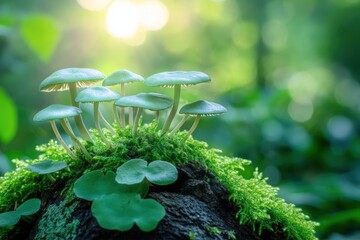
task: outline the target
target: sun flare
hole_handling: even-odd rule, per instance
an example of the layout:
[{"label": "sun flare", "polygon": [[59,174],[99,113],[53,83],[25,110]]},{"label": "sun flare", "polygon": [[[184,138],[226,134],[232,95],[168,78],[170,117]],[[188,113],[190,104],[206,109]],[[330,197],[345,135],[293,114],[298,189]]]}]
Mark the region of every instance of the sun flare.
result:
[{"label": "sun flare", "polygon": [[165,5],[158,0],[150,0],[138,2],[134,2],[127,0],[119,0],[112,3],[109,7],[107,11],[106,20],[106,26],[108,33],[114,37],[125,39],[130,39],[137,35],[139,31],[145,30],[150,31],[154,31],[162,29],[166,24],[168,20],[169,16],[169,12]]}]

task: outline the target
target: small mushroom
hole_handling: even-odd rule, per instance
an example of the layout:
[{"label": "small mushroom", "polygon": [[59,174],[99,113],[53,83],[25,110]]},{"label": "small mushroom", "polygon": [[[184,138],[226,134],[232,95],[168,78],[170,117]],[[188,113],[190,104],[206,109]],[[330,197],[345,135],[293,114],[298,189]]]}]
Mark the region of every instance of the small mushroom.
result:
[{"label": "small mushroom", "polygon": [[[76,87],[82,88],[87,87],[97,82],[102,80],[105,76],[100,72],[98,70],[86,68],[65,68],[67,69],[62,69],[55,72],[42,81],[40,85],[40,90],[46,92],[58,91],[62,91],[69,90],[70,92],[72,104],[75,107],[79,107],[79,103],[75,102],[75,97],[77,93]],[[92,141],[92,140],[83,122],[81,115],[77,115],[75,118],[76,125],[81,133],[85,140]]]},{"label": "small mushroom", "polygon": [[35,163],[27,166],[28,169],[35,173],[42,175],[46,175],[51,181],[55,182],[56,180],[52,175],[52,173],[56,172],[65,168],[67,168],[67,163],[64,161],[54,161],[50,159],[46,159],[41,162]]},{"label": "small mushroom", "polygon": [[186,139],[191,135],[196,128],[201,117],[202,116],[210,116],[219,115],[224,113],[227,112],[227,109],[221,105],[216,103],[203,100],[200,100],[183,106],[180,110],[180,114],[185,114],[181,122],[175,127],[171,133],[172,134],[173,134],[182,126],[189,116],[196,116],[196,118],[193,124],[185,138]]},{"label": "small mushroom", "polygon": [[145,79],[144,83],[148,86],[157,86],[174,87],[174,99],[173,106],[170,112],[167,120],[164,125],[162,130],[162,134],[165,134],[169,129],[171,125],[173,119],[176,115],[179,103],[181,90],[181,86],[186,86],[193,85],[205,82],[208,82],[212,79],[206,74],[201,72],[195,71],[173,71],[171,72],[163,72],[155,74]]},{"label": "small mushroom", "polygon": [[[99,116],[103,116],[99,110],[99,103],[102,102],[110,102],[115,100],[119,98],[120,94],[105,87],[98,86],[96,87],[88,88],[80,92],[77,96],[75,100],[76,102],[83,103],[93,103],[94,109],[94,119],[96,127],[98,131],[105,143],[110,147],[110,143],[106,138],[103,132],[99,123]],[[115,133],[113,129],[110,124],[106,121],[104,117],[101,117],[105,124],[112,132],[114,135]]]},{"label": "small mushroom", "polygon": [[169,108],[172,104],[172,100],[165,95],[156,93],[141,93],[136,95],[123,97],[114,102],[115,106],[126,107],[134,107],[138,108],[132,132],[135,137],[139,121],[141,114],[142,116],[143,109],[146,109],[154,111],[158,111],[163,110]]},{"label": "small mushroom", "polygon": [[67,151],[71,158],[76,159],[75,155],[68,147],[62,138],[56,126],[55,120],[59,120],[66,133],[70,136],[71,140],[81,149],[87,160],[90,156],[86,149],[77,138],[74,134],[71,128],[70,124],[68,124],[67,118],[76,116],[80,115],[81,111],[80,109],[76,107],[57,104],[53,104],[40,111],[34,116],[33,121],[49,121],[55,134],[55,135],[66,151]]},{"label": "small mushroom", "polygon": [[[121,88],[121,96],[125,98],[125,84],[128,84],[133,82],[137,82],[144,81],[144,78],[141,76],[128,70],[119,70],[114,72],[104,79],[103,84],[103,86],[107,86],[116,85],[120,84]],[[114,113],[116,117],[116,119],[121,127],[125,127],[125,116],[124,118],[125,113],[124,108],[120,109],[120,119],[119,121],[118,116],[115,106],[114,109]],[[129,124],[132,125],[133,123],[133,113],[131,107],[129,110]]]}]

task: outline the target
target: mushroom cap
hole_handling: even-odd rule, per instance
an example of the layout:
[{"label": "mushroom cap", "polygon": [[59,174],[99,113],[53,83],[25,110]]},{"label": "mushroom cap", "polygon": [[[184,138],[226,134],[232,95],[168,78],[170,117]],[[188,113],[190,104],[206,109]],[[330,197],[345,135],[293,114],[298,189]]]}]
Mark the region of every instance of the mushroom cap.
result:
[{"label": "mushroom cap", "polygon": [[47,107],[40,111],[36,114],[35,115],[33,119],[35,121],[46,121],[58,119],[73,117],[81,114],[82,110],[76,107],[58,104],[54,104]]},{"label": "mushroom cap", "polygon": [[140,94],[129,96],[123,97],[119,99],[114,103],[116,106],[125,107],[135,107],[152,110],[153,111],[163,110],[168,108],[172,106],[172,100],[168,97],[165,95],[157,93],[138,93]]},{"label": "mushroom cap", "polygon": [[45,92],[58,91],[64,91],[69,89],[69,84],[74,83],[77,85],[75,86],[80,88],[87,87],[98,81],[99,81],[106,77],[99,71],[94,69],[84,68],[66,68],[57,71],[53,73],[40,83],[40,90]]},{"label": "mushroom cap", "polygon": [[149,77],[145,79],[144,83],[148,86],[163,86],[172,87],[175,85],[181,85],[185,86],[199,84],[199,83],[208,82],[212,79],[206,74],[201,72],[195,71],[172,71],[170,72],[163,72],[152,75]]},{"label": "mushroom cap", "polygon": [[76,98],[75,99],[76,102],[86,103],[97,102],[102,102],[113,101],[119,98],[120,94],[105,87],[97,86],[98,87],[93,87],[85,89],[78,93]]},{"label": "mushroom cap", "polygon": [[180,109],[179,113],[183,114],[196,115],[200,115],[207,116],[223,114],[223,113],[227,112],[227,109],[221,105],[213,102],[211,102],[204,100],[200,100],[185,105]]},{"label": "mushroom cap", "polygon": [[144,78],[138,74],[132,72],[128,70],[119,70],[114,72],[104,79],[103,84],[103,86],[108,86],[115,85],[123,83],[128,83],[140,81],[144,81]]}]

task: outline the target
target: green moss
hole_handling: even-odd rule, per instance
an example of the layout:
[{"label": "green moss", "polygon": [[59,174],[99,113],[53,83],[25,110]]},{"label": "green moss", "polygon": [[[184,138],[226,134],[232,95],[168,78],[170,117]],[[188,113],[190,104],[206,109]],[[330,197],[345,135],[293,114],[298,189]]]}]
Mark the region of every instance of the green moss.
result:
[{"label": "green moss", "polygon": [[81,223],[76,219],[70,220],[72,217],[72,213],[77,205],[79,201],[76,201],[68,205],[66,201],[62,201],[58,204],[53,204],[48,207],[43,215],[41,220],[38,225],[38,232],[34,239],[75,239],[76,235],[77,226]]},{"label": "green moss", "polygon": [[207,232],[212,236],[218,235],[222,235],[223,236],[227,239],[234,240],[236,239],[236,236],[235,231],[231,230],[221,230],[218,228],[213,226],[207,225],[205,227]]},{"label": "green moss", "polygon": [[[240,224],[248,224],[260,233],[263,229],[276,230],[282,229],[289,239],[316,239],[314,229],[318,224],[310,220],[301,210],[277,197],[278,189],[267,184],[261,173],[256,170],[250,180],[243,177],[244,169],[250,167],[250,161],[238,158],[232,158],[220,155],[222,151],[215,149],[209,149],[206,143],[195,140],[190,137],[186,142],[182,141],[188,132],[180,132],[174,135],[168,135],[160,136],[160,131],[156,130],[158,129],[156,123],[140,126],[136,137],[132,136],[130,126],[122,130],[116,129],[118,135],[112,135],[104,128],[104,133],[112,144],[111,148],[107,147],[95,130],[91,131],[95,144],[85,143],[86,147],[93,158],[87,161],[78,153],[79,160],[75,161],[70,159],[62,148],[53,141],[36,148],[43,153],[38,158],[24,163],[16,160],[17,167],[16,171],[7,174],[0,179],[0,211],[6,211],[13,207],[15,201],[21,201],[34,196],[41,197],[41,192],[51,189],[52,185],[45,177],[34,174],[25,168],[26,164],[40,161],[47,158],[55,160],[63,160],[67,162],[71,171],[61,171],[54,174],[55,178],[74,181],[84,173],[95,169],[114,170],[122,163],[133,158],[140,158],[150,161],[162,159],[176,165],[188,162],[203,162],[231,192],[231,198],[240,209],[237,215]],[[72,198],[71,194],[66,197]]]}]

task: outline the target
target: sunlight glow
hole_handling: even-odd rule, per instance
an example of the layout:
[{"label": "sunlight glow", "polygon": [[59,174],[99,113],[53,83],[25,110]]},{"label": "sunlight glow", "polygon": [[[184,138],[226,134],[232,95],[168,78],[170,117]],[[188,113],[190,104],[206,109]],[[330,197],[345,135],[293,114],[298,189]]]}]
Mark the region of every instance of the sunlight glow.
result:
[{"label": "sunlight glow", "polygon": [[87,10],[94,11],[102,10],[103,9],[109,4],[110,0],[77,0],[78,4],[83,8]]},{"label": "sunlight glow", "polygon": [[128,38],[136,34],[139,27],[139,23],[137,14],[138,14],[137,10],[136,5],[128,1],[117,1],[112,3],[109,8],[107,13],[106,20],[106,24],[109,34],[115,37],[120,38]]},{"label": "sunlight glow", "polygon": [[139,15],[141,24],[143,27],[150,31],[155,31],[160,29],[164,27],[168,20],[169,14],[167,8],[159,1],[153,0],[151,1],[143,2],[138,5],[140,13]]},{"label": "sunlight glow", "polygon": [[[164,27],[168,20],[169,13],[165,5],[164,5],[158,0],[150,0],[137,2],[133,2],[129,0],[119,0],[111,4],[107,12],[106,19],[106,26],[109,33],[111,35],[118,38],[127,39],[129,44],[133,38],[134,39],[145,38],[146,34],[146,31],[153,31],[158,30]],[[137,45],[144,40],[144,39],[134,44],[129,45]],[[145,34],[141,32],[141,31],[145,31]]]}]

